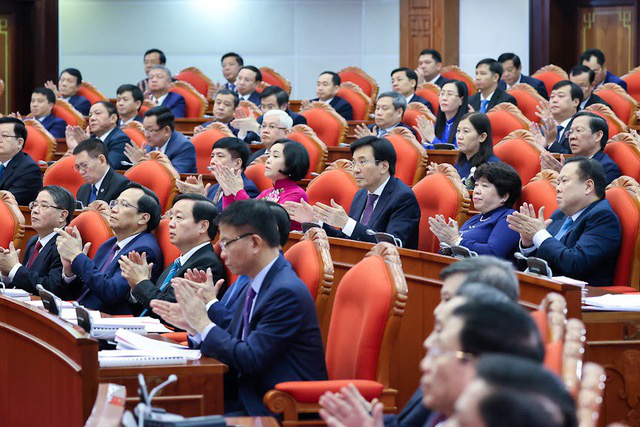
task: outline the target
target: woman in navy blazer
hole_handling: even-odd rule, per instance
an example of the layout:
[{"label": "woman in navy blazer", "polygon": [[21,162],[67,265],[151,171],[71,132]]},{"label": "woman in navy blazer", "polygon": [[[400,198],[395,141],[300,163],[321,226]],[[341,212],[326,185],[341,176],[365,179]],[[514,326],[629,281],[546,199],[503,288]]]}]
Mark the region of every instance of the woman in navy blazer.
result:
[{"label": "woman in navy blazer", "polygon": [[478,166],[484,163],[495,162],[500,162],[500,159],[493,154],[493,147],[491,123],[486,114],[478,112],[474,112],[464,115],[458,125],[456,136],[457,144],[460,151],[456,164],[454,166],[468,190],[474,188],[474,172]]},{"label": "woman in navy blazer", "polygon": [[513,254],[517,249],[519,238],[519,234],[508,228],[506,217],[513,212],[512,207],[520,195],[522,184],[520,178],[514,168],[505,163],[485,163],[478,167],[474,174],[475,184],[473,195],[474,206],[480,213],[467,220],[459,229],[456,221],[450,218],[447,222],[442,215],[429,218],[430,229],[441,243],[463,246],[481,255],[490,255],[505,259],[512,260]]}]

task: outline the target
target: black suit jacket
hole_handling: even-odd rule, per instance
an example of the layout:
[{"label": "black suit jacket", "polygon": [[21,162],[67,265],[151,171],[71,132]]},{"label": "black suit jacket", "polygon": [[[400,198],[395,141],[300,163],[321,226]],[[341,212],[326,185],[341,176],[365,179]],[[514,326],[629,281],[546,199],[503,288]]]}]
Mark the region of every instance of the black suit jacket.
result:
[{"label": "black suit jacket", "polygon": [[547,150],[554,153],[571,154],[571,149],[569,143],[568,131],[572,125],[573,117],[568,123],[562,134],[561,139],[557,137],[555,142],[547,148]]},{"label": "black suit jacket", "polygon": [[[492,108],[497,105],[504,102],[508,102],[516,106],[517,106],[516,99],[498,87],[495,91],[488,104],[486,110],[487,112]],[[480,111],[481,103],[481,94],[482,93],[478,92],[469,98],[469,104],[473,107],[475,111]]]},{"label": "black suit jacket", "polygon": [[426,106],[433,112],[433,107],[431,103],[426,99],[414,93],[409,102],[417,102],[421,103]]},{"label": "black suit jacket", "polygon": [[35,285],[40,284],[49,291],[63,298],[67,298],[62,292],[61,279],[62,281],[62,265],[56,243],[57,235],[54,235],[40,251],[30,268],[26,266],[34,250],[38,238],[37,234],[28,241],[24,254],[22,266],[18,268],[11,284],[26,291],[34,294],[38,293]]},{"label": "black suit jacket", "polygon": [[594,104],[600,103],[610,108],[612,107],[603,99],[594,93],[592,93],[590,97],[588,99],[584,107],[584,109]]},{"label": "black suit jacket", "polygon": [[[344,119],[348,121],[353,120],[353,109],[350,103],[344,99],[336,95],[331,101],[329,105],[335,109],[337,113],[341,115]],[[319,98],[314,98],[310,102],[319,101]]]},{"label": "black suit jacket", "polygon": [[[117,198],[126,187],[130,181],[130,180],[123,175],[114,171],[113,168],[109,168],[100,188],[97,195],[96,200],[102,200],[108,203]],[[91,191],[91,184],[85,182],[79,189],[76,198],[77,200],[82,202],[84,207],[89,204],[89,199]]]},{"label": "black suit jacket", "polygon": [[9,161],[0,178],[0,190],[6,190],[12,193],[19,205],[25,206],[35,199],[43,184],[42,174],[40,168],[30,156],[22,151],[20,151]]},{"label": "black suit jacket", "polygon": [[[535,89],[540,95],[546,99],[549,99],[546,88],[544,84],[541,80],[521,74],[520,83],[524,83],[529,85]],[[507,90],[506,84],[503,80],[499,80],[499,88],[505,91]]]},{"label": "black suit jacket", "polygon": [[451,81],[451,79],[449,79],[441,75],[440,75],[438,79],[436,80],[435,84],[442,88],[443,85]]},{"label": "black suit jacket", "polygon": [[104,142],[107,147],[109,164],[115,169],[120,170],[124,170],[128,168],[128,166],[123,165],[122,161],[129,162],[124,153],[125,145],[131,142],[127,134],[118,127],[115,127],[107,137]]}]

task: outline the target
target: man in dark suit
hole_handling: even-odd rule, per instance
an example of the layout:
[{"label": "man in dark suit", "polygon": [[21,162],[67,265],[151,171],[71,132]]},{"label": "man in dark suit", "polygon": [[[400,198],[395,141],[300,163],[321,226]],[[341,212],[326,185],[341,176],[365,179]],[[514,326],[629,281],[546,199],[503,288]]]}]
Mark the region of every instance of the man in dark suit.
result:
[{"label": "man in dark suit", "polygon": [[308,222],[320,221],[330,236],[370,242],[376,242],[375,236],[371,236],[366,232],[370,230],[391,234],[402,242],[402,246],[411,249],[417,248],[420,217],[420,208],[413,192],[408,186],[395,177],[396,152],[388,140],[372,136],[367,136],[352,143],[350,147],[353,159],[356,182],[361,189],[354,196],[348,215],[342,207],[335,202],[330,206],[319,203],[312,207],[306,203],[285,202],[285,206],[293,221]]},{"label": "man in dark suit", "polygon": [[502,77],[499,83],[499,88],[505,91],[515,85],[521,83],[527,84],[534,88],[544,99],[549,99],[545,85],[542,81],[522,74],[522,65],[519,57],[513,53],[503,53],[498,58],[498,62],[502,65],[503,69]]},{"label": "man in dark suit", "polygon": [[569,144],[569,131],[573,116],[577,113],[579,106],[582,101],[583,91],[578,85],[568,80],[564,80],[554,84],[550,97],[549,108],[543,111],[541,115],[543,127],[545,132],[544,137],[540,139],[540,143],[549,151],[553,153],[562,153],[567,154],[572,153]]},{"label": "man in dark suit", "polygon": [[347,121],[353,120],[353,109],[350,103],[337,95],[340,89],[341,79],[337,73],[329,71],[325,71],[320,74],[317,81],[316,94],[319,98],[312,99],[311,102],[320,101],[327,103],[339,114]]},{"label": "man in dark suit", "polygon": [[172,302],[176,301],[173,288],[170,284],[172,278],[183,277],[188,269],[210,270],[215,284],[221,279],[225,279],[225,272],[222,262],[213,249],[211,242],[217,234],[217,227],[215,223],[218,212],[212,202],[204,196],[196,194],[181,194],[176,199],[170,212],[171,218],[169,225],[170,240],[180,251],[181,255],[165,269],[157,280],[149,275],[148,263],[139,257],[132,256],[122,258],[120,262],[123,272],[123,276],[128,282],[131,291],[130,304],[134,314],[144,315],[150,312],[150,301],[156,299]]},{"label": "man in dark suit", "polygon": [[445,77],[440,74],[442,66],[442,56],[437,50],[431,49],[425,49],[420,52],[418,62],[418,66],[416,70],[419,80],[418,84],[426,82],[435,84],[442,88],[442,86],[451,80]]},{"label": "man in dark suit", "polygon": [[54,92],[55,94],[71,104],[74,108],[84,116],[88,116],[91,105],[88,99],[76,93],[81,86],[82,80],[82,76],[79,70],[74,68],[67,68],[61,72],[57,86],[50,80],[43,85]]},{"label": "man in dark suit", "polygon": [[81,304],[88,308],[114,315],[131,313],[128,305],[129,287],[118,262],[119,258],[134,251],[138,254],[142,254],[149,263],[153,263],[150,276],[156,279],[162,270],[163,260],[162,252],[152,232],[158,226],[160,219],[160,205],[154,193],[138,184],[132,182],[126,190],[110,203],[111,208],[109,224],[115,236],[102,244],[98,249],[93,260],[87,256],[88,246],[83,246],[83,241],[76,228],[56,229],[58,234],[57,245],[63,267],[63,292],[69,294]]},{"label": "man in dark suit", "polygon": [[0,117],[0,190],[5,190],[12,193],[19,205],[25,206],[35,199],[43,184],[42,175],[39,167],[33,159],[23,151],[24,144],[27,138],[27,129],[21,120],[11,117]]},{"label": "man in dark suit", "polygon": [[151,95],[151,100],[158,106],[162,106],[170,109],[175,118],[185,118],[186,102],[182,95],[169,91],[172,81],[172,75],[167,67],[160,65],[152,66],[148,74],[149,83],[148,88]]},{"label": "man in dark suit", "polygon": [[75,168],[79,172],[86,183],[80,187],[76,196],[78,201],[85,207],[95,200],[102,200],[108,203],[117,198],[130,182],[125,176],[114,171],[107,161],[108,152],[104,143],[96,138],[90,138],[77,145],[73,152],[75,159]]},{"label": "man in dark suit", "polygon": [[249,165],[258,158],[263,155],[268,155],[271,147],[275,141],[286,137],[290,131],[293,124],[291,117],[282,110],[277,109],[266,112],[263,116],[263,121],[259,129],[260,138],[257,140],[250,134],[245,138],[245,142],[262,143],[266,147],[258,150],[257,150],[250,155],[246,165]]},{"label": "man in dark suit", "polygon": [[144,100],[143,93],[137,86],[129,84],[123,84],[117,88],[117,96],[116,107],[120,118],[117,124],[118,127],[122,127],[133,121],[141,123],[143,122],[143,118],[139,114],[139,112]]},{"label": "man in dark suit", "polygon": [[587,282],[592,286],[612,286],[621,238],[621,229],[619,220],[605,197],[606,180],[603,168],[597,160],[583,157],[573,157],[566,160],[561,170],[557,190],[558,209],[552,215],[549,221],[545,221],[542,210],[537,215],[533,208],[526,204],[517,212],[507,217],[510,228],[520,233],[521,238],[520,242],[521,252],[528,256],[533,256],[546,260],[554,275],[566,276]]},{"label": "man in dark suit", "polygon": [[53,229],[65,227],[71,221],[75,207],[75,201],[73,195],[64,188],[57,186],[46,186],[39,192],[37,197],[29,206],[31,213],[31,226],[38,234],[29,239],[23,257],[23,264],[19,262],[18,253],[11,242],[9,249],[0,254],[0,272],[4,283],[23,289],[33,294],[37,294],[36,285],[40,284],[46,289],[55,294],[64,298],[61,287],[62,271],[62,265],[56,244],[57,235]]},{"label": "man in dark suit", "polygon": [[246,66],[243,66],[238,73],[235,83],[237,92],[241,101],[244,100],[252,102],[259,107],[261,102],[259,93],[257,92],[257,88],[262,79],[262,75],[260,71],[257,67],[250,65]]},{"label": "man in dark suit", "polygon": [[385,92],[379,95],[376,104],[374,117],[375,123],[367,126],[360,124],[356,126],[355,131],[356,138],[361,138],[371,135],[381,138],[394,128],[399,127],[407,129],[413,133],[417,137],[416,131],[402,122],[402,119],[407,106],[406,100],[401,94],[392,91],[390,92]]},{"label": "man in dark suit", "polygon": [[588,67],[595,72],[595,87],[597,88],[606,83],[615,83],[622,87],[626,92],[627,88],[627,83],[607,70],[605,66],[605,55],[600,49],[589,49],[582,53],[579,59],[579,63]]},{"label": "man in dark suit", "polygon": [[583,65],[576,65],[571,70],[569,76],[570,81],[578,85],[583,91],[583,101],[580,103],[579,110],[582,110],[594,104],[599,103],[611,108],[609,104],[593,92],[595,88],[595,74],[593,70]]},{"label": "man in dark suit", "polygon": [[405,67],[395,69],[391,72],[392,90],[400,94],[405,97],[407,104],[411,102],[418,102],[428,107],[433,113],[433,107],[429,101],[415,93],[418,83],[418,77],[415,71]]},{"label": "man in dark suit", "polygon": [[492,108],[500,103],[507,102],[517,106],[517,103],[515,98],[499,88],[499,82],[503,72],[502,65],[497,61],[491,58],[485,58],[476,64],[475,78],[475,82],[478,88],[478,92],[469,98],[469,105],[476,111],[486,113]]},{"label": "man in dark suit", "polygon": [[[269,414],[262,401],[264,394],[280,382],[323,380],[327,378],[323,345],[313,300],[308,290],[278,249],[280,240],[278,228],[273,214],[266,203],[256,200],[244,200],[233,203],[221,214],[219,220],[222,256],[233,274],[249,276],[252,282],[239,297],[244,304],[239,305],[228,328],[219,327],[209,319],[205,302],[198,297],[190,285],[180,281],[174,284],[177,299],[185,318],[178,319],[177,326],[186,328],[193,343],[200,343],[203,354],[213,356],[229,366],[230,371],[225,379],[225,386],[238,393],[225,393],[225,411],[255,416]],[[153,302],[153,308],[169,322],[173,323],[175,319],[168,315],[170,305]],[[210,310],[228,310],[223,305],[208,303]]]},{"label": "man in dark suit", "polygon": [[[148,75],[150,68],[156,65],[166,65],[166,56],[163,51],[154,48],[146,51],[143,57],[145,75],[149,76]],[[148,77],[138,82],[138,86],[142,93],[145,95],[149,94],[149,90],[148,87],[149,81]]]},{"label": "man in dark suit", "polygon": [[55,95],[52,90],[42,87],[37,87],[32,93],[30,105],[30,115],[26,118],[32,118],[39,121],[50,134],[55,138],[64,138],[67,124],[65,121],[53,115],[52,110],[55,103]]},{"label": "man in dark suit", "polygon": [[[194,128],[194,136],[203,131],[204,131],[207,126],[215,122],[225,124],[232,132],[236,136],[238,135],[239,129],[231,125],[234,120],[235,112],[239,105],[239,98],[237,93],[225,88],[219,90],[218,90],[214,98],[213,113],[214,119]],[[244,120],[251,120],[255,123],[255,119],[253,116],[249,119],[241,119]]]}]

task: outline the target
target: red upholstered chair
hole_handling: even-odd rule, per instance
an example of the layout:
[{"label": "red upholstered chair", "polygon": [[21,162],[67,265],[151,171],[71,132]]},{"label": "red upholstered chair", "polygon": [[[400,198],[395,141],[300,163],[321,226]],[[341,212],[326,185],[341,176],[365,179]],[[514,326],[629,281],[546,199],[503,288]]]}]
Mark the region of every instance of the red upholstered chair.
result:
[{"label": "red upholstered chair", "polygon": [[203,117],[205,111],[208,105],[208,102],[205,96],[200,93],[190,84],[185,81],[178,80],[172,83],[169,91],[183,96],[186,104],[185,115],[186,118],[196,118]]},{"label": "red upholstered chair", "polygon": [[627,83],[627,93],[633,98],[640,103],[640,67],[636,67],[620,78]]},{"label": "red upholstered chair", "polygon": [[75,195],[77,194],[78,190],[85,182],[81,175],[74,169],[75,163],[75,157],[67,152],[65,155],[45,170],[43,178],[43,185],[58,185],[63,187]]},{"label": "red upholstered chair", "polygon": [[610,138],[604,150],[604,151],[619,167],[623,175],[628,176],[640,182],[640,148],[631,134],[627,133],[620,133]]},{"label": "red upholstered chair", "polygon": [[158,196],[163,214],[172,204],[173,198],[177,195],[178,191],[175,182],[180,176],[178,172],[174,169],[166,155],[158,151],[154,151],[146,154],[141,160],[128,170],[126,171],[125,176],[131,180],[139,183],[153,191]]},{"label": "red upholstered chair", "polygon": [[491,124],[493,145],[495,146],[511,133],[517,130],[528,130],[531,123],[530,120],[525,117],[517,107],[510,103],[500,103],[488,111],[487,115],[490,120]]},{"label": "red upholstered chair", "polygon": [[245,171],[245,175],[255,184],[260,192],[268,189],[273,187],[273,183],[270,179],[265,176],[265,164],[267,156],[263,155],[256,159],[247,167]]},{"label": "red upholstered chair", "polygon": [[88,254],[89,258],[93,259],[98,249],[103,243],[114,235],[113,231],[109,225],[110,208],[106,202],[100,200],[96,200],[88,205],[83,212],[71,221],[70,226],[76,226],[84,244],[91,242]]},{"label": "red upholstered chair", "polygon": [[302,144],[306,149],[309,155],[310,161],[309,170],[304,179],[310,179],[314,176],[311,174],[320,174],[325,168],[326,161],[328,156],[328,151],[326,146],[317,136],[311,127],[301,124],[293,127],[287,137]]},{"label": "red upholstered chair", "polygon": [[15,248],[19,248],[24,236],[25,228],[25,220],[24,216],[21,212],[15,197],[8,191],[2,190],[0,193],[0,223],[3,225],[0,228],[0,246],[3,248],[9,248],[9,243],[13,242]]},{"label": "red upholstered chair", "polygon": [[121,128],[121,129],[134,143],[140,147],[147,143],[147,140],[144,131],[143,125],[139,122],[135,121],[131,121]]},{"label": "red upholstered chair", "polygon": [[477,87],[475,83],[473,78],[466,73],[459,67],[455,65],[450,65],[442,68],[441,75],[449,79],[453,79],[458,80],[463,82],[467,85],[468,91],[468,95],[471,96],[477,92]]},{"label": "red upholstered chair", "polygon": [[324,102],[316,101],[307,106],[302,108],[300,113],[307,119],[307,124],[315,131],[317,136],[328,147],[333,146],[337,146],[345,142],[348,126],[346,120],[336,112],[333,108]]},{"label": "red upholstered chair", "polygon": [[440,213],[446,218],[453,218],[461,225],[466,219],[470,204],[469,192],[465,187],[454,167],[448,164],[439,164],[435,169],[427,172],[427,176],[412,187],[420,207],[421,215],[419,229],[419,237],[418,250],[436,253],[440,251],[439,241],[429,229],[428,218]]},{"label": "red upholstered chair", "polygon": [[425,174],[428,157],[427,152],[421,144],[417,140],[411,131],[405,128],[397,127],[386,133],[385,138],[390,141],[394,148],[397,156],[395,177],[399,179],[409,186],[412,186],[423,178]]},{"label": "red upholstered chair", "polygon": [[350,81],[346,81],[341,84],[338,92],[338,96],[344,99],[352,106],[353,112],[353,120],[368,120],[372,111],[373,105],[370,97],[366,95],[358,85]]},{"label": "red upholstered chair", "polygon": [[359,86],[368,97],[372,99],[377,99],[379,87],[375,80],[360,68],[351,66],[344,68],[338,72],[342,82],[352,82]]},{"label": "red upholstered chair", "polygon": [[27,139],[24,144],[23,151],[31,156],[36,162],[41,161],[51,161],[55,153],[57,146],[56,140],[44,127],[39,121],[32,119],[25,119],[24,123],[27,129],[28,134]]},{"label": "red upholstered chair", "polygon": [[88,99],[91,104],[92,105],[97,102],[101,101],[105,101],[109,102],[109,99],[102,93],[92,84],[86,81],[83,81],[78,89],[77,94],[82,96]]},{"label": "red upholstered chair", "polygon": [[184,81],[188,83],[199,93],[206,98],[208,95],[209,89],[213,84],[212,80],[207,77],[203,72],[196,67],[189,67],[182,70],[174,76],[176,80]]},{"label": "red upholstered chair", "polygon": [[439,97],[440,87],[432,83],[426,82],[421,84],[417,86],[416,94],[428,100],[431,104],[434,110],[433,113],[437,115],[439,108]]},{"label": "red upholstered chair", "polygon": [[635,113],[638,109],[638,102],[633,98],[620,86],[614,83],[606,83],[594,91],[594,93],[604,99],[611,107],[616,116],[626,124],[632,126],[636,124]]},{"label": "red upholstered chair", "polygon": [[353,172],[352,162],[345,159],[340,159],[327,166],[326,170],[316,177],[309,183],[306,191],[309,198],[309,203],[313,205],[319,202],[329,205],[332,199],[344,208],[348,213],[354,196],[359,189],[354,177]]},{"label": "red upholstered chair", "polygon": [[336,290],[326,346],[326,359],[329,381],[303,381],[280,383],[264,396],[264,403],[271,412],[283,414],[283,426],[297,425],[299,414],[319,412],[318,399],[326,391],[336,391],[352,382],[367,400],[378,398],[389,412],[395,410],[395,390],[389,389],[389,371],[392,353],[407,299],[407,287],[397,250],[392,244],[379,243],[367,255],[344,275]]},{"label": "red upholstered chair", "polygon": [[282,88],[289,96],[291,93],[291,85],[289,81],[276,71],[269,67],[259,67],[262,75],[262,80],[270,85],[274,85]]},{"label": "red upholstered chair", "polygon": [[539,123],[540,119],[536,114],[538,106],[544,107],[548,105],[548,101],[541,96],[533,87],[525,83],[518,83],[506,91],[516,99],[518,108],[527,119],[533,122]]},{"label": "red upholstered chair", "polygon": [[138,114],[141,116],[145,116],[144,115],[149,109],[154,107],[155,105],[151,100],[145,99],[140,109]]},{"label": "red upholstered chair", "polygon": [[86,126],[83,115],[78,111],[68,102],[58,97],[54,106],[52,110],[52,114],[57,117],[62,119],[69,125],[75,126],[79,126],[83,128]]},{"label": "red upholstered chair", "polygon": [[556,188],[558,181],[558,173],[550,170],[543,170],[537,174],[523,187],[521,195],[515,206],[517,210],[525,202],[533,205],[536,212],[543,206],[545,207],[544,214],[545,219],[549,219],[554,211],[558,209],[556,198],[557,196]]},{"label": "red upholstered chair", "polygon": [[517,130],[508,135],[499,143],[494,148],[494,154],[504,162],[514,167],[520,176],[522,183],[528,183],[541,170],[540,157],[542,149],[535,141],[529,132],[525,130]]},{"label": "red upholstered chair", "polygon": [[169,225],[170,219],[166,218],[161,220],[158,226],[153,233],[157,240],[163,255],[164,263],[163,269],[165,269],[177,259],[181,254],[179,249],[170,241],[169,231]]},{"label": "red upholstered chair", "polygon": [[593,104],[584,110],[589,111],[601,116],[606,119],[609,129],[609,135],[610,137],[622,132],[627,132],[628,130],[627,125],[619,118],[616,115],[611,109],[603,104]]},{"label": "red upholstered chair", "polygon": [[270,84],[264,81],[260,81],[256,89],[256,90],[260,95],[264,89],[269,86],[271,86]]},{"label": "red upholstered chair", "polygon": [[[408,104],[402,119],[403,123],[411,128],[417,126],[417,121],[420,116],[424,116],[434,123],[435,123],[436,119],[432,112],[424,104],[417,102],[412,102]],[[422,141],[422,137],[419,135],[418,137],[420,142]]]},{"label": "red upholstered chair", "polygon": [[560,81],[569,79],[568,74],[562,68],[552,64],[543,66],[543,67],[538,70],[531,76],[540,80],[543,81],[548,94],[551,94],[552,89],[555,84]]},{"label": "red upholstered chair", "polygon": [[250,117],[248,116],[252,115],[257,119],[262,113],[258,106],[256,106],[253,102],[245,100],[241,100],[243,101],[240,101],[238,109],[244,110],[243,111],[246,117]]},{"label": "red upholstered chair", "polygon": [[197,169],[197,173],[202,174],[209,174],[208,167],[210,163],[213,146],[219,139],[226,137],[232,137],[234,136],[230,129],[225,124],[216,122],[207,126],[206,130],[192,137],[191,139],[196,151]]}]

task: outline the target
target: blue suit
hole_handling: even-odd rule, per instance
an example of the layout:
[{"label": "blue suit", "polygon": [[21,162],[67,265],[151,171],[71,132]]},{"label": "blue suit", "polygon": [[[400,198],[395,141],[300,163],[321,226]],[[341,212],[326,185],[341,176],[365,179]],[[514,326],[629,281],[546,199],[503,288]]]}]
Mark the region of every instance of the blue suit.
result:
[{"label": "blue suit", "polygon": [[432,411],[424,406],[423,401],[423,393],[419,387],[398,414],[384,415],[384,423],[385,427],[420,427],[424,426]]},{"label": "blue suit", "polygon": [[391,234],[402,241],[403,247],[416,250],[418,243],[418,231],[421,212],[415,195],[409,187],[397,178],[392,176],[383,190],[372,213],[369,226],[359,222],[365,208],[368,191],[361,188],[354,197],[349,212],[349,216],[358,222],[350,238],[342,232],[325,224],[324,228],[330,236],[376,243],[375,236],[371,236],[366,233],[367,229]]},{"label": "blue suit", "polygon": [[37,163],[27,154],[23,151],[19,151],[9,162],[5,169],[0,173],[0,190],[5,190],[12,193],[19,205],[26,206],[37,197],[38,193],[43,185],[42,173]]},{"label": "blue suit", "polygon": [[604,170],[606,178],[606,184],[609,185],[612,181],[616,179],[622,175],[621,171],[618,165],[606,154],[601,150],[591,157],[595,160],[599,161]]},{"label": "blue suit", "polygon": [[[168,142],[165,150],[165,154],[169,159],[174,168],[180,173],[197,173],[196,158],[195,146],[181,133],[174,130]],[[147,145],[146,148],[146,152],[154,151],[154,147]]]},{"label": "blue suit", "polygon": [[[261,193],[256,186],[243,172],[242,177],[245,190],[251,199],[255,198]],[[207,196],[210,200],[213,200],[219,188],[219,184],[215,183],[210,189]],[[221,196],[220,198],[216,206],[217,206],[218,212],[222,212],[223,208],[223,201]]]},{"label": "blue suit", "polygon": [[414,93],[414,95],[410,98],[409,102],[417,102],[422,104],[428,107],[431,112],[433,112],[433,107],[431,103],[426,99]]},{"label": "blue suit", "polygon": [[[255,104],[255,105],[259,107],[261,104],[260,94],[256,91],[253,91],[246,100],[251,102]],[[242,100],[243,95],[242,95],[238,93]]]},{"label": "blue suit", "polygon": [[[521,74],[520,79],[520,83],[524,83],[529,85],[535,89],[542,97],[548,100],[549,98],[546,88],[544,84],[541,80]],[[499,80],[499,88],[505,91],[507,90],[506,84],[503,80]]]},{"label": "blue suit", "polygon": [[[592,286],[612,286],[621,238],[621,228],[619,220],[607,200],[601,200],[591,204],[587,207],[559,241],[554,238],[546,239],[534,253],[534,255],[547,261],[554,275],[562,275],[587,282]],[[553,237],[559,232],[567,217],[562,211],[556,210],[551,217],[552,221],[547,230]]]},{"label": "blue suit", "polygon": [[462,239],[460,245],[478,253],[480,255],[489,255],[512,261],[514,252],[517,251],[518,243],[520,237],[518,233],[508,228],[506,216],[514,212],[512,208],[502,206],[486,213],[473,216],[460,227],[459,232]]},{"label": "blue suit", "polygon": [[[235,313],[238,309],[238,307],[243,307],[245,293],[247,287],[251,282],[250,276],[240,275],[232,286],[228,288],[223,297],[209,308],[208,313],[209,318],[218,326],[226,330],[231,324]],[[219,305],[216,307],[213,305]]]},{"label": "blue suit", "polygon": [[603,84],[610,83],[615,83],[619,85],[626,91],[627,91],[627,83],[623,80],[609,71],[606,71],[606,76],[603,82]]},{"label": "blue suit", "polygon": [[65,132],[67,124],[63,119],[57,117],[52,114],[49,114],[43,118],[40,122],[45,128],[46,130],[54,136],[54,138],[65,138]]},{"label": "blue suit", "polygon": [[74,298],[80,298],[88,288],[89,292],[77,302],[88,308],[101,311],[110,314],[131,314],[127,301],[130,291],[130,286],[122,275],[118,261],[119,257],[132,251],[145,252],[148,263],[153,263],[152,280],[156,279],[162,272],[163,260],[163,254],[153,234],[146,232],[142,232],[131,241],[112,259],[104,273],[100,271],[108,260],[111,250],[117,239],[113,236],[100,246],[93,260],[83,254],[78,255],[74,260],[71,266],[72,270],[77,276],[72,282],[66,285],[66,290],[74,294]]},{"label": "blue suit", "polygon": [[[339,96],[336,96],[330,100],[332,101],[328,104],[335,109],[338,114],[342,116],[345,120],[349,121],[353,120],[353,109],[351,104],[347,101]],[[315,98],[310,101],[319,101],[319,98]]]},{"label": "blue suit", "polygon": [[66,100],[77,110],[84,116],[88,116],[90,108],[91,108],[91,104],[88,99],[80,95],[73,95]]},{"label": "blue suit", "polygon": [[[213,356],[227,365],[235,376],[229,375],[225,379],[237,379],[238,403],[252,416],[269,414],[263,403],[263,395],[280,382],[322,380],[327,379],[324,350],[313,299],[304,283],[300,280],[282,254],[280,254],[268,272],[257,295],[245,339],[241,339],[243,331],[243,307],[248,287],[240,296],[240,301],[228,328],[216,327],[210,329],[202,344],[201,351],[206,355]],[[222,304],[213,304],[209,310],[228,309]],[[225,407],[230,408],[225,401]]]},{"label": "blue suit", "polygon": [[[399,122],[399,123],[392,127],[391,129],[398,127],[402,127],[409,130],[418,138],[417,132],[413,129],[402,122]],[[379,129],[375,124],[371,124],[367,126],[369,130],[373,130],[375,126],[378,132],[379,132],[383,129]],[[384,137],[384,135],[380,137]]]},{"label": "blue suit", "polygon": [[186,102],[183,96],[177,93],[172,92],[168,92],[166,97],[163,101],[161,105],[165,107],[170,109],[173,114],[175,118],[185,118]]},{"label": "blue suit", "polygon": [[110,165],[117,170],[123,170],[129,168],[121,163],[124,161],[129,162],[124,153],[125,145],[131,141],[127,134],[118,127],[116,126],[109,134],[104,141],[108,151],[108,160]]},{"label": "blue suit", "polygon": [[36,284],[40,284],[46,289],[60,297],[65,298],[61,287],[62,275],[62,263],[56,246],[57,235],[54,235],[41,249],[30,268],[25,267],[34,251],[38,238],[37,234],[29,240],[25,249],[22,266],[17,269],[11,284],[33,294],[37,294]]}]

